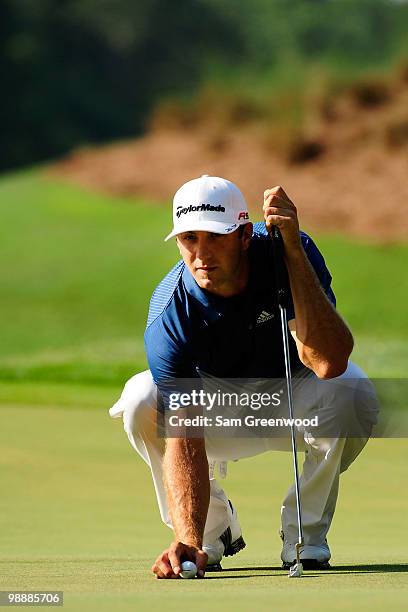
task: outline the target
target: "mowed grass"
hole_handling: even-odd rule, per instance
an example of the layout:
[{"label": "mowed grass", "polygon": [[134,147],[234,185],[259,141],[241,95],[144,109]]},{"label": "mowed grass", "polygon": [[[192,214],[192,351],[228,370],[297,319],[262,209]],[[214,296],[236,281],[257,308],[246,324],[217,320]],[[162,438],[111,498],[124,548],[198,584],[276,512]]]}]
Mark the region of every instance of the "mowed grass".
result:
[{"label": "mowed grass", "polygon": [[[0,517],[2,528],[0,564],[0,590],[64,590],[66,610],[126,610],[145,609],[246,610],[250,608],[288,610],[344,610],[352,608],[362,610],[405,609],[408,594],[406,540],[404,522],[408,509],[408,500],[402,485],[406,476],[407,440],[372,440],[358,459],[342,477],[339,503],[330,535],[334,569],[328,572],[307,572],[301,580],[289,580],[286,572],[280,570],[280,542],[278,533],[281,500],[292,479],[290,453],[271,453],[230,464],[225,489],[238,508],[248,546],[238,556],[225,560],[223,573],[209,574],[204,581],[156,581],[149,571],[155,556],[169,543],[170,533],[160,522],[148,468],[130,447],[119,420],[111,420],[104,409],[114,401],[120,389],[113,387],[53,386],[39,383],[20,387],[18,402],[9,402],[15,383],[0,385],[2,402],[0,435],[2,486]],[[55,405],[41,400],[49,389],[56,399]]]},{"label": "mowed grass", "polygon": [[[142,341],[150,293],[163,275],[178,258],[175,246],[161,242],[171,223],[171,207],[99,196],[45,177],[34,171],[3,177],[0,181],[0,259],[3,263],[0,300],[1,339],[0,346],[0,456],[2,492],[0,498],[0,589],[64,589],[66,610],[211,609],[312,609],[406,609],[408,564],[404,521],[408,508],[404,490],[407,440],[372,440],[354,466],[342,477],[340,498],[330,538],[335,569],[327,573],[311,572],[301,580],[290,580],[279,568],[280,541],[277,535],[281,500],[292,479],[290,454],[272,453],[230,465],[225,489],[238,508],[248,546],[239,556],[224,561],[225,572],[208,576],[205,581],[155,581],[148,571],[154,558],[169,543],[170,531],[161,525],[148,469],[130,447],[119,421],[110,420],[106,411],[117,398],[125,379],[146,365]],[[406,376],[408,360],[406,315],[408,247],[360,244],[343,238],[322,236],[317,238],[333,276],[339,309],[351,326],[356,338],[355,360],[373,376]]]},{"label": "mowed grass", "polygon": [[[0,350],[0,378],[10,380],[41,380],[119,384],[134,372],[146,367],[143,345],[143,335],[150,296],[155,286],[179,257],[175,245],[162,242],[171,225],[171,207],[97,195],[45,177],[35,171],[4,176],[0,181],[0,260],[3,264],[0,288],[0,319],[2,323]],[[324,254],[333,279],[339,310],[351,326],[356,338],[355,359],[373,376],[405,376],[408,363],[406,302],[408,295],[408,276],[406,272],[408,245],[382,246],[356,243],[343,238],[320,236],[316,240]]]}]

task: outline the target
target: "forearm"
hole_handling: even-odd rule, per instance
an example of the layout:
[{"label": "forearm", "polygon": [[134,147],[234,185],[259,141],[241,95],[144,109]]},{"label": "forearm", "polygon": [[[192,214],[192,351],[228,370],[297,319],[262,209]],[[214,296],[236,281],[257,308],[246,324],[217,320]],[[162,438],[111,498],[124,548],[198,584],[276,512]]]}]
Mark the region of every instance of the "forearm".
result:
[{"label": "forearm", "polygon": [[319,376],[325,378],[329,378],[340,375],[346,369],[348,358],[353,348],[353,338],[349,329],[323,292],[318,279],[301,245],[299,249],[288,250],[285,254],[295,312],[297,345],[302,362]]},{"label": "forearm", "polygon": [[290,330],[294,333],[300,360],[322,378],[330,378],[341,375],[346,370],[348,358],[353,348],[353,339],[351,333],[344,322],[327,299],[303,249],[300,238],[296,207],[281,187],[277,186],[264,192],[264,202],[263,209],[266,226],[271,234],[273,226],[277,226],[281,232],[285,249],[285,259],[288,271],[295,312],[296,330]]},{"label": "forearm", "polygon": [[176,540],[201,549],[208,509],[210,494],[208,463],[203,439],[168,439],[163,464],[164,481],[169,509]]}]

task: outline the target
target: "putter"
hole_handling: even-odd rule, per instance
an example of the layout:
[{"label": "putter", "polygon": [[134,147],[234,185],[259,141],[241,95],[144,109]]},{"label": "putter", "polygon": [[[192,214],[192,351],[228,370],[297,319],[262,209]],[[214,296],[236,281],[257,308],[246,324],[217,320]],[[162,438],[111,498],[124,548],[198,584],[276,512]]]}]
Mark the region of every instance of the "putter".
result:
[{"label": "putter", "polygon": [[283,255],[284,247],[282,237],[278,227],[274,226],[272,231],[274,252],[273,255],[275,277],[277,285],[277,296],[281,319],[285,365],[286,380],[288,400],[289,414],[291,421],[291,437],[296,499],[298,527],[298,541],[295,546],[296,550],[296,563],[290,567],[288,576],[291,578],[301,578],[303,571],[303,567],[299,556],[304,544],[300,493],[298,465],[297,458],[297,448],[294,424],[293,421],[294,417],[293,404],[292,382],[290,362],[289,341],[287,322],[288,290],[289,284],[287,271]]}]

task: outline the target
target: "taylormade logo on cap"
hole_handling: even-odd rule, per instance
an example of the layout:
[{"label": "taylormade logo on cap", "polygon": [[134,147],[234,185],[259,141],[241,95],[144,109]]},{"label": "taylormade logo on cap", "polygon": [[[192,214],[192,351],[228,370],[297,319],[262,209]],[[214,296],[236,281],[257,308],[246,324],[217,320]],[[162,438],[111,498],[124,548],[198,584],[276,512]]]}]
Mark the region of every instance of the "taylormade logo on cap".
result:
[{"label": "taylormade logo on cap", "polygon": [[176,214],[179,218],[182,214],[186,214],[190,212],[194,212],[199,210],[202,211],[216,211],[225,212],[225,208],[220,205],[216,206],[213,206],[209,204],[202,204],[198,206],[192,205],[190,205],[186,208],[181,207],[183,206],[178,206],[177,209]]},{"label": "taylormade logo on cap", "polygon": [[235,184],[223,178],[205,175],[184,184],[176,193],[173,200],[173,229],[165,240],[187,231],[205,231],[222,234],[232,233],[241,225],[249,222],[249,216],[247,204],[241,192]]}]

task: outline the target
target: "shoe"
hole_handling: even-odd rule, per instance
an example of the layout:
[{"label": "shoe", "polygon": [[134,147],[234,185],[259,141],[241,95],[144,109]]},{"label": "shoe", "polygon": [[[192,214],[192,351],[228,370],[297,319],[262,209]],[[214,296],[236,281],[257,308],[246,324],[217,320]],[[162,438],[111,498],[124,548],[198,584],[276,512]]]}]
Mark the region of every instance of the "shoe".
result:
[{"label": "shoe", "polygon": [[[304,570],[321,570],[330,569],[329,561],[331,557],[330,550],[326,539],[319,545],[304,545],[300,553],[300,559]],[[279,533],[283,542],[283,546],[281,554],[281,558],[283,563],[283,569],[289,570],[292,565],[296,562],[296,549],[294,543],[285,542],[283,531],[281,529]]]},{"label": "shoe", "polygon": [[246,546],[246,544],[242,536],[241,528],[238,520],[237,513],[230,500],[228,500],[230,513],[230,524],[227,528],[215,542],[211,544],[204,544],[202,548],[204,552],[206,552],[208,557],[206,572],[219,571],[222,569],[221,564],[222,557],[226,557],[235,555]]}]

